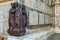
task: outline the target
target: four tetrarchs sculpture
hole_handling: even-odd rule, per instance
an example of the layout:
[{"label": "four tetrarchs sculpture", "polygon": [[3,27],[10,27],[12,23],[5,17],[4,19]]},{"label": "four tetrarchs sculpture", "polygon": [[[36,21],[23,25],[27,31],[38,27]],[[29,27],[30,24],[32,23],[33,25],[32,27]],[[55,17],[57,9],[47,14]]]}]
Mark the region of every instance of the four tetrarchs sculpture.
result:
[{"label": "four tetrarchs sculpture", "polygon": [[27,22],[27,18],[26,7],[24,5],[17,3],[11,3],[11,9],[9,11],[9,28],[7,32],[10,34],[8,35],[16,36],[20,36],[25,35],[26,31]]}]

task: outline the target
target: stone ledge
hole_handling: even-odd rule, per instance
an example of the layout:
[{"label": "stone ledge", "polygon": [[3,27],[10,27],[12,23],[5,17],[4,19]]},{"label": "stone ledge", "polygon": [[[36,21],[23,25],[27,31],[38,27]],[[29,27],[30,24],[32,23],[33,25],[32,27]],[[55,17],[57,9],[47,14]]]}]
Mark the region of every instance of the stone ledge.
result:
[{"label": "stone ledge", "polygon": [[[41,31],[43,32],[37,31],[39,32],[28,34],[30,35],[25,35],[20,37],[10,36],[7,37],[7,40],[34,40],[38,38],[43,38],[43,39],[48,36],[45,35],[47,35],[53,32],[53,31],[52,27],[50,30],[46,31]],[[49,35],[49,36],[50,36],[51,35]]]}]

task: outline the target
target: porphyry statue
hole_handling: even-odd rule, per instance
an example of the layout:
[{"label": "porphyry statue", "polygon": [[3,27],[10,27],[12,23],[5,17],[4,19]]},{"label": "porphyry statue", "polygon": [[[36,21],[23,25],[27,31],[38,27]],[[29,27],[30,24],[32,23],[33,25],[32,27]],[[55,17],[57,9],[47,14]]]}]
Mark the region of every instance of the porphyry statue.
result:
[{"label": "porphyry statue", "polygon": [[11,3],[11,9],[9,11],[9,29],[6,31],[10,34],[8,35],[16,36],[20,36],[25,35],[26,31],[27,22],[27,18],[26,7],[24,5],[17,3]]}]

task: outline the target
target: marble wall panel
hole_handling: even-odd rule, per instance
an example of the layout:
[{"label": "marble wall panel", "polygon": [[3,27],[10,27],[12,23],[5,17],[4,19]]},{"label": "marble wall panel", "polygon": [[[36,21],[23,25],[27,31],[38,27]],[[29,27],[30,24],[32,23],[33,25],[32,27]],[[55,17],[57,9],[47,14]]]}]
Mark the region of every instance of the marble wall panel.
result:
[{"label": "marble wall panel", "polygon": [[49,19],[48,15],[45,15],[45,24],[49,24]]},{"label": "marble wall panel", "polygon": [[34,11],[29,11],[29,25],[37,25],[38,23],[38,12]]},{"label": "marble wall panel", "polygon": [[36,0],[25,0],[25,3],[24,4],[29,7],[34,8],[36,8]]},{"label": "marble wall panel", "polygon": [[39,13],[39,24],[44,24],[44,14]]},{"label": "marble wall panel", "polygon": [[11,6],[10,4],[5,4],[7,5],[0,5],[0,33],[5,34],[7,34],[7,30],[9,26],[8,27],[8,22],[9,14],[9,10]]}]

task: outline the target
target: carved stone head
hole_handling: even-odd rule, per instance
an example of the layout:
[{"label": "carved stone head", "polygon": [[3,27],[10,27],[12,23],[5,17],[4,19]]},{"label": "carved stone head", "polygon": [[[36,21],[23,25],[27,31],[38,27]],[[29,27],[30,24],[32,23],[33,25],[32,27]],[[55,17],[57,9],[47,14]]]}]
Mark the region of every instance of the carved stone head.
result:
[{"label": "carved stone head", "polygon": [[18,7],[18,3],[11,3],[12,8],[14,8]]}]

